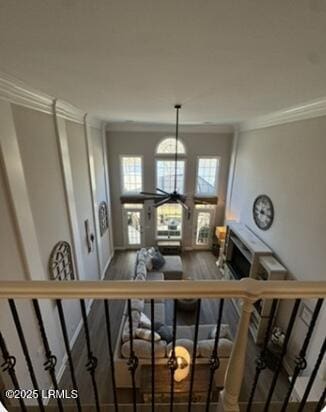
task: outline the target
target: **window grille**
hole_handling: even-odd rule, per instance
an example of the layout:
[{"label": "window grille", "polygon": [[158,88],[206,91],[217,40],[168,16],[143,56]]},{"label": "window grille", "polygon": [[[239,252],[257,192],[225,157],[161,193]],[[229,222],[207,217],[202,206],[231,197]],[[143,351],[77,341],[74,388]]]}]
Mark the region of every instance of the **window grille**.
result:
[{"label": "window grille", "polygon": [[65,241],[59,241],[54,247],[50,255],[48,267],[49,275],[51,280],[74,280],[75,277],[74,273],[74,269],[72,259],[71,247],[69,243]]}]

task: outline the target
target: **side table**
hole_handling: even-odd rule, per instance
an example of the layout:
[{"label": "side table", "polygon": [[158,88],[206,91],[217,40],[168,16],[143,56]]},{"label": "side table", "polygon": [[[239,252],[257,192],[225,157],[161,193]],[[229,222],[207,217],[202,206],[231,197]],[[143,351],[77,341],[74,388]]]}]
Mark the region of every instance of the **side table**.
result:
[{"label": "side table", "polygon": [[[196,364],[192,395],[192,402],[205,402],[207,397],[209,381],[210,371],[209,365]],[[155,401],[163,403],[169,402],[170,398],[170,384],[171,374],[167,365],[157,365],[155,368]],[[140,393],[145,403],[150,403],[152,398],[151,373],[151,365],[144,365],[141,369],[141,380]],[[191,370],[187,378],[180,382],[174,382],[174,401],[177,403],[184,402],[188,402]],[[217,402],[218,396],[218,391],[215,385],[213,385],[212,394],[212,400]]]}]

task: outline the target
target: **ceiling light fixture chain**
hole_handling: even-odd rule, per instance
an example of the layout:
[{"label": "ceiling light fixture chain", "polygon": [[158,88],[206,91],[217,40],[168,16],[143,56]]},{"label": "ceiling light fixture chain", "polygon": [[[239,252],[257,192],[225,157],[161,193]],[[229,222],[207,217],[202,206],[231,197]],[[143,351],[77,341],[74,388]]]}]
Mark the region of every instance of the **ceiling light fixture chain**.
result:
[{"label": "ceiling light fixture chain", "polygon": [[179,104],[177,104],[174,106],[176,110],[176,124],[175,151],[175,166],[174,185],[174,191],[176,194],[177,188],[177,172],[178,154],[178,146],[179,128],[179,110],[181,109],[181,105]]}]

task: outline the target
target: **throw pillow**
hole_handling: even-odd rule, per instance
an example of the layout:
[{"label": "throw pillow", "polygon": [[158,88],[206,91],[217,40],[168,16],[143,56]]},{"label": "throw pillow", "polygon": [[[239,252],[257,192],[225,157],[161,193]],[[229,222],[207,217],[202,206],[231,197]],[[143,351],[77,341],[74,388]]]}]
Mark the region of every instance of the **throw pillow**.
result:
[{"label": "throw pillow", "polygon": [[153,257],[155,255],[156,249],[154,247],[150,247],[147,252],[149,256]]},{"label": "throw pillow", "polygon": [[136,311],[141,312],[144,310],[144,300],[142,299],[132,299],[131,302],[131,307],[132,311]]},{"label": "throw pillow", "polygon": [[[151,341],[152,337],[152,333],[151,330],[143,328],[136,328],[135,332],[135,336],[140,339],[148,341]],[[162,340],[161,339],[160,335],[156,332],[154,332],[154,341],[156,342],[160,340]]]},{"label": "throw pillow", "polygon": [[[132,310],[131,314],[132,318],[132,322],[135,323],[137,323],[137,327],[139,325],[140,319],[140,314],[141,312],[137,310]],[[129,322],[128,316],[127,318],[127,322]]]},{"label": "throw pillow", "polygon": [[151,329],[151,321],[147,316],[146,314],[142,312],[140,318],[139,327],[142,328]]},{"label": "throw pillow", "polygon": [[[219,339],[224,338],[228,338],[230,337],[229,326],[226,324],[221,324],[220,330]],[[208,339],[215,339],[217,327],[218,326],[214,326],[211,331],[210,331],[208,335]]]},{"label": "throw pillow", "polygon": [[139,274],[141,274],[145,276],[146,279],[147,273],[146,265],[144,261],[140,261],[137,265],[136,272],[136,277]]},{"label": "throw pillow", "polygon": [[165,263],[165,259],[162,254],[158,251],[157,250],[152,258],[152,262],[153,268],[154,270],[158,270],[163,267],[164,263]]},{"label": "throw pillow", "polygon": [[[129,341],[130,339],[129,321],[126,321],[124,326],[122,334],[121,339],[123,343]],[[137,322],[133,322],[132,328],[133,330],[133,334],[132,332],[133,338],[135,338],[135,332],[137,328],[139,323]]]},{"label": "throw pillow", "polygon": [[138,262],[143,261],[144,263],[147,255],[147,250],[144,248],[140,249],[140,250],[138,254]]},{"label": "throw pillow", "polygon": [[164,324],[160,321],[155,321],[154,324],[154,330],[157,331],[158,331],[158,329]]},{"label": "throw pillow", "polygon": [[172,342],[173,338],[173,336],[170,328],[166,325],[162,324],[156,331],[161,337],[161,339],[166,341],[168,343]]},{"label": "throw pillow", "polygon": [[146,268],[148,271],[152,271],[153,270],[152,257],[149,255],[147,255],[145,260]]},{"label": "throw pillow", "polygon": [[135,278],[134,280],[137,281],[145,281],[146,279],[146,278],[143,273],[138,273]]}]

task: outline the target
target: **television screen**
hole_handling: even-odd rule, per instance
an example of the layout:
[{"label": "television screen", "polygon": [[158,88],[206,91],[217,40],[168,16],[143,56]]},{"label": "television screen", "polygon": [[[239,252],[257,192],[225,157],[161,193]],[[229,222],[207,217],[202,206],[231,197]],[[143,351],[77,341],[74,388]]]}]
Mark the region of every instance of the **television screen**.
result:
[{"label": "television screen", "polygon": [[230,262],[229,262],[233,271],[235,278],[240,279],[245,277],[249,277],[250,269],[250,263],[242,253],[240,249],[234,244],[233,247],[232,254]]}]

